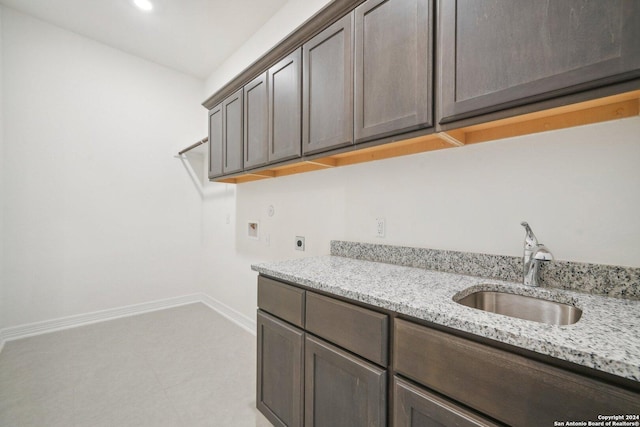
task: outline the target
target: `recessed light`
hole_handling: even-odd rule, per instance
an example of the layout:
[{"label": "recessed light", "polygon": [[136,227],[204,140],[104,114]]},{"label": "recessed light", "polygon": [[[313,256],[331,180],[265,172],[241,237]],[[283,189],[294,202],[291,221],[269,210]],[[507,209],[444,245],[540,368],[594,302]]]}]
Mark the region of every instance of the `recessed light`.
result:
[{"label": "recessed light", "polygon": [[133,0],[134,4],[140,9],[144,11],[151,11],[153,8],[153,4],[148,0]]}]

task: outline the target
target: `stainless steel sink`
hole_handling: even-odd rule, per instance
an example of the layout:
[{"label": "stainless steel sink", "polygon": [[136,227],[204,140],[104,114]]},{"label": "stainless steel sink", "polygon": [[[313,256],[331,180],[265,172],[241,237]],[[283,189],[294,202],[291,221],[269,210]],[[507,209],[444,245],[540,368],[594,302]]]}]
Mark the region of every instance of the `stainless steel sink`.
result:
[{"label": "stainless steel sink", "polygon": [[517,318],[553,325],[568,325],[576,323],[580,318],[582,314],[582,310],[571,305],[566,304],[533,297],[495,291],[478,291],[464,297],[456,302],[460,304],[473,308]]}]

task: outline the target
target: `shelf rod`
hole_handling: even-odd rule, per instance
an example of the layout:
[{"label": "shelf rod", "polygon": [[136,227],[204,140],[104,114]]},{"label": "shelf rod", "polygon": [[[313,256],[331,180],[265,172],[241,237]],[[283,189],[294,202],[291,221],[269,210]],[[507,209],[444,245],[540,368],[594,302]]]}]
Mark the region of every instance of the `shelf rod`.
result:
[{"label": "shelf rod", "polygon": [[208,137],[205,137],[205,138],[197,142],[178,152],[178,155],[181,155],[207,142],[208,142]]}]

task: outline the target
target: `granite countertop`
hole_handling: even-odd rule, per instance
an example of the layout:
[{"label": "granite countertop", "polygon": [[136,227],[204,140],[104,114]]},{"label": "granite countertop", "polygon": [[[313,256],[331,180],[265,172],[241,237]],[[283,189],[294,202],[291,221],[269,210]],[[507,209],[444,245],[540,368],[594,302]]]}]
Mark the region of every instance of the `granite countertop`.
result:
[{"label": "granite countertop", "polygon": [[[565,290],[527,287],[513,282],[342,257],[338,256],[322,256],[285,261],[254,264],[251,269],[262,274],[372,305],[462,331],[470,333],[640,382],[640,301],[593,295]],[[453,298],[460,298],[477,290],[500,290],[572,304],[583,311],[581,319],[573,325],[556,326],[518,319],[470,308],[456,303]]]}]

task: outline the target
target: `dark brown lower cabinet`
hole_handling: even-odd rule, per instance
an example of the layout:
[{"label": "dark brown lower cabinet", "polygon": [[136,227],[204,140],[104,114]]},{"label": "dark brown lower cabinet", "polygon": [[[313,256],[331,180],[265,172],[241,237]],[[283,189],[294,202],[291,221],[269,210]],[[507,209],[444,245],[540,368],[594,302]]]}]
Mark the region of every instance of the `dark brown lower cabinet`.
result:
[{"label": "dark brown lower cabinet", "polygon": [[640,415],[640,387],[636,384],[570,367],[556,360],[513,351],[488,341],[458,336],[455,332],[425,325],[414,319],[405,319],[351,302],[316,293],[276,280],[260,276],[258,280],[257,351],[257,407],[275,426],[338,427],[385,427],[388,421],[392,427],[454,426],[461,427],[484,427],[504,425],[523,427],[553,426],[555,421],[598,421],[598,415]]},{"label": "dark brown lower cabinet", "polygon": [[295,427],[303,425],[303,360],[304,332],[260,310],[257,315],[257,408],[276,426],[284,426]]},{"label": "dark brown lower cabinet", "polygon": [[[257,343],[257,407],[275,426],[342,427],[385,427],[387,423],[387,378],[388,316],[359,306],[316,294],[276,280],[260,276],[258,280]],[[328,341],[316,337],[311,334],[319,335]],[[334,321],[327,321],[330,316]]]},{"label": "dark brown lower cabinet", "polygon": [[606,414],[640,414],[640,394],[597,380],[493,347],[400,319],[394,319],[393,367],[396,372],[482,414],[509,425],[526,427],[553,426],[555,421],[598,421],[598,416]]},{"label": "dark brown lower cabinet", "polygon": [[387,391],[386,371],[366,361],[317,338],[307,335],[305,341],[305,427],[382,427],[386,425],[386,397]]},{"label": "dark brown lower cabinet", "polygon": [[397,377],[394,377],[394,398],[393,427],[448,427],[452,426],[461,427],[494,427],[498,425],[475,414],[453,403]]}]

